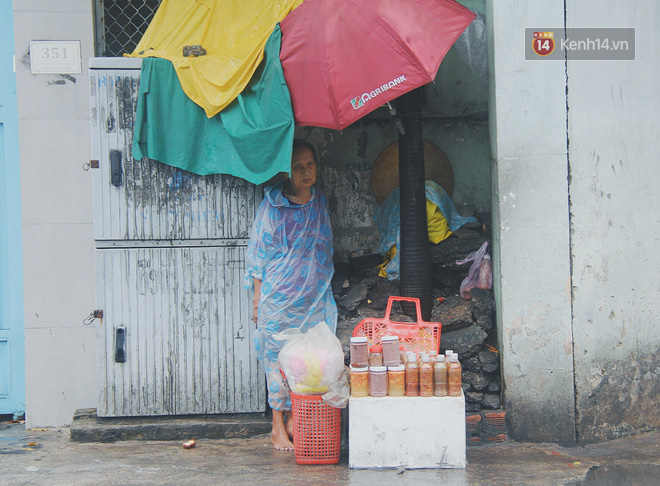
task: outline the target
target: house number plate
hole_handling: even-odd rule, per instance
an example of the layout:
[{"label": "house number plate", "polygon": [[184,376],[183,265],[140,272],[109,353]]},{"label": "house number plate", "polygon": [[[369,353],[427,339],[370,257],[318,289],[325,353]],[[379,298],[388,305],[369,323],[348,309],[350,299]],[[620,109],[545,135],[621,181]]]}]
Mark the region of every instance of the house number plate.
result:
[{"label": "house number plate", "polygon": [[81,73],[81,66],[80,41],[30,41],[31,74],[77,74]]}]

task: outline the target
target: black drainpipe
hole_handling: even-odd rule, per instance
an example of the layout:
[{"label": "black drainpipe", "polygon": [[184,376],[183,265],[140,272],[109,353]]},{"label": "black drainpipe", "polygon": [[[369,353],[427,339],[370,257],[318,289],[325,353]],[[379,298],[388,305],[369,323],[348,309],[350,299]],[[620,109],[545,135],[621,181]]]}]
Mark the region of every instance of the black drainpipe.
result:
[{"label": "black drainpipe", "polygon": [[[422,98],[422,88],[418,88],[398,98],[397,103],[405,130],[404,134],[399,133],[399,174],[400,196],[400,263],[400,296],[420,298],[422,318],[430,322],[433,303],[432,288],[432,269],[426,212],[425,177],[421,112]],[[403,306],[404,312],[411,317],[415,316],[414,306]]]}]

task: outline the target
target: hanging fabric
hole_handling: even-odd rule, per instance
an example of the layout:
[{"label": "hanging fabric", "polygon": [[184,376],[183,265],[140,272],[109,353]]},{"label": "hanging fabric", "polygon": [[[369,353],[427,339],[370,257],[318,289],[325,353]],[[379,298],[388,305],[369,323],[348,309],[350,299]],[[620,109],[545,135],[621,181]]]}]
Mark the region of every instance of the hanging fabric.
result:
[{"label": "hanging fabric", "polygon": [[[153,57],[167,59],[173,64],[182,87],[187,96],[204,109],[207,116],[212,117],[229,105],[246,86],[262,60],[265,45],[275,25],[297,6],[301,4],[303,0],[282,0],[265,2],[261,0],[163,0],[144,35],[130,57]],[[206,54],[183,56],[185,46],[200,46]],[[192,49],[193,52],[202,53],[201,49]]]},{"label": "hanging fabric", "polygon": [[279,58],[281,37],[279,26],[276,26],[265,48],[264,58],[252,79],[240,95],[220,113],[212,118],[207,118],[203,109],[189,99],[179,83],[173,64],[167,59],[149,58],[143,59],[133,140],[133,157],[139,160],[145,157],[201,175],[220,173],[237,176],[255,184],[263,183],[278,173],[290,171],[294,128],[293,113]]}]

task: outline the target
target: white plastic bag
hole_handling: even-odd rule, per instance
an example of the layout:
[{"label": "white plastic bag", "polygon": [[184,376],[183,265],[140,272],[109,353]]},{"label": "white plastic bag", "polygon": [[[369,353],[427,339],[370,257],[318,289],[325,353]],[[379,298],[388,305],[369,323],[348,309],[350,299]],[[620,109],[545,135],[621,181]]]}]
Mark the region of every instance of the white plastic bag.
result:
[{"label": "white plastic bag", "polygon": [[471,294],[470,290],[475,287],[486,289],[490,289],[492,285],[492,264],[490,255],[486,251],[489,242],[485,241],[478,251],[469,253],[467,257],[463,260],[457,260],[455,264],[461,265],[472,262],[468,275],[462,282],[460,288],[460,295],[467,300],[471,300]]},{"label": "white plastic bag", "polygon": [[322,397],[324,404],[337,408],[345,408],[348,403],[348,399],[351,395],[351,386],[348,380],[348,378],[351,374],[349,369],[344,365],[344,370],[338,380],[333,383],[327,393],[324,393]]},{"label": "white plastic bag", "polygon": [[286,343],[279,353],[278,357],[290,388],[293,393],[310,395],[327,393],[330,389],[342,376],[344,369],[344,354],[340,341],[323,321],[312,328],[304,334],[297,329],[289,329],[276,335],[276,339],[286,341]]},{"label": "white plastic bag", "polygon": [[336,408],[344,408],[347,406],[350,395],[350,385],[349,381],[350,371],[348,367],[344,367],[342,374],[339,379],[335,383],[330,385],[329,391],[322,396],[323,403]]},{"label": "white plastic bag", "polygon": [[455,42],[454,47],[462,58],[475,73],[485,82],[487,81],[487,50],[486,41],[487,33],[485,16],[474,9],[470,9],[477,15],[473,21],[463,32]]}]

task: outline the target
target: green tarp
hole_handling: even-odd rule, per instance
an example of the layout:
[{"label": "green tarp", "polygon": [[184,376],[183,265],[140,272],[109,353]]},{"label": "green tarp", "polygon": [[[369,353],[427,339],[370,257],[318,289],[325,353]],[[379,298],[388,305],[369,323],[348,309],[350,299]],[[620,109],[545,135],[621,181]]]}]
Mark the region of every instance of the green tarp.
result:
[{"label": "green tarp", "polygon": [[237,98],[218,114],[208,119],[205,112],[184,93],[172,63],[167,59],[147,58],[143,60],[133,141],[133,157],[139,160],[145,157],[201,175],[221,173],[240,177],[256,184],[261,184],[280,172],[290,172],[293,134],[295,128],[290,98],[279,59],[281,36],[278,25],[265,45],[264,58],[247,86]]}]

